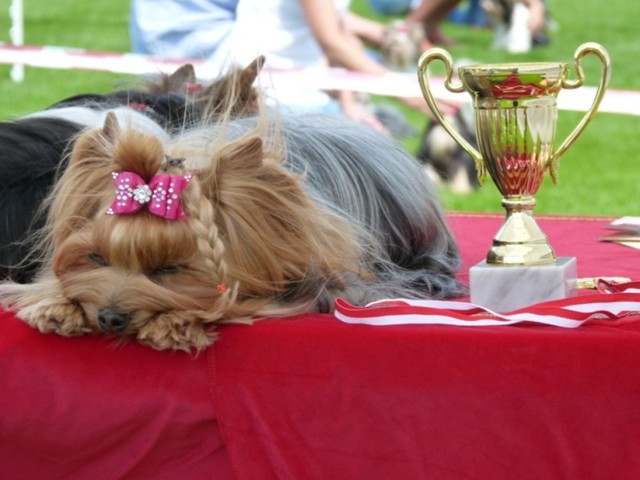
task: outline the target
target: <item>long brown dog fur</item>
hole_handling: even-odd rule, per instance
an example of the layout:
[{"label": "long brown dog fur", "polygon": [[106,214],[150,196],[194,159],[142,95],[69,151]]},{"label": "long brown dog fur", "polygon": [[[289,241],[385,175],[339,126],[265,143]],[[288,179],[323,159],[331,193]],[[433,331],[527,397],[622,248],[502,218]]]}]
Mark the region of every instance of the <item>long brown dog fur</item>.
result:
[{"label": "long brown dog fur", "polygon": [[[429,182],[418,165],[400,146],[369,129],[343,120],[294,120],[287,136],[282,134],[266,109],[247,121],[230,121],[232,108],[238,101],[246,107],[254,102],[251,96],[238,96],[237,91],[247,91],[247,78],[238,71],[229,95],[224,97],[223,123],[185,131],[169,142],[118,123],[116,116],[108,115],[103,128],[86,131],[76,140],[67,168],[48,198],[51,203],[43,245],[45,264],[32,285],[2,284],[0,290],[1,303],[16,310],[19,317],[41,331],[70,336],[92,332],[134,338],[157,349],[202,350],[214,341],[216,324],[313,311],[330,311],[337,295],[363,302],[381,295],[410,295],[416,297],[450,297],[462,291],[453,277],[460,257]],[[158,218],[145,209],[129,215],[105,215],[114,200],[113,172],[134,172],[148,183],[159,172],[172,175],[189,174],[194,176],[180,196],[187,220]],[[108,322],[118,317],[117,325]]]},{"label": "long brown dog fur", "polygon": [[[115,117],[109,116],[103,130],[90,131],[78,138],[66,171],[51,196],[50,224],[53,255],[49,269],[32,287],[29,294],[20,296],[12,303],[22,318],[41,331],[72,335],[99,330],[98,313],[100,306],[134,314],[126,332],[157,348],[200,349],[211,343],[214,333],[203,327],[210,323],[308,310],[314,299],[310,298],[296,306],[283,305],[279,298],[295,281],[344,283],[344,279],[332,272],[359,271],[358,250],[344,234],[350,227],[338,218],[329,218],[308,200],[295,176],[283,169],[277,157],[265,154],[262,141],[257,135],[226,144],[199,169],[190,169],[197,177],[184,193],[183,200],[189,220],[171,222],[144,212],[126,217],[106,216],[104,212],[113,200],[111,171],[134,171],[148,180],[163,167],[167,154],[159,139],[131,130],[121,130]],[[174,151],[168,150],[170,158],[185,153],[179,143]],[[265,208],[255,210],[256,201]]]}]

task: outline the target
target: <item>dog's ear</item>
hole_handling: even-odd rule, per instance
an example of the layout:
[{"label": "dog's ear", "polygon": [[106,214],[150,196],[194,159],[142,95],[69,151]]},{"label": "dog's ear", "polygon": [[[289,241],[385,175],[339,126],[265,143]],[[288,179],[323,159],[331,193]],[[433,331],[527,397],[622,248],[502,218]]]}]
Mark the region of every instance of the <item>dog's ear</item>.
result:
[{"label": "dog's ear", "polygon": [[[163,143],[157,138],[131,128],[121,129],[116,115],[112,112],[108,112],[101,130],[95,135],[88,135],[86,140],[82,143],[83,149],[74,148],[74,152],[79,149],[79,157],[84,158],[85,163],[88,161],[105,166],[114,170],[132,171],[137,173],[149,181],[160,168],[165,159]],[[72,162],[75,157],[72,153]],[[80,137],[78,143],[84,138]]]},{"label": "dog's ear", "polygon": [[168,94],[174,92],[185,93],[183,92],[188,91],[193,87],[197,85],[197,79],[193,65],[188,63],[181,66],[171,74],[164,79],[162,91],[157,93],[164,94]]},{"label": "dog's ear", "polygon": [[185,84],[192,84],[196,83],[196,77],[195,70],[193,65],[188,63],[181,66],[168,77],[168,83],[169,91],[178,91],[184,88]]},{"label": "dog's ear", "polygon": [[216,162],[215,175],[219,178],[223,175],[228,175],[232,173],[236,175],[255,175],[262,165],[264,160],[265,154],[262,139],[256,136],[243,138],[237,141],[226,144],[217,152],[218,161]]},{"label": "dog's ear", "polygon": [[253,86],[265,62],[265,56],[259,56],[244,69],[236,68],[225,75],[218,78],[199,92],[195,99],[195,104],[202,108],[205,118],[214,121],[223,116],[236,117],[256,113],[258,106],[259,91]]},{"label": "dog's ear", "polygon": [[254,137],[247,140],[243,148],[244,166],[246,168],[257,168],[263,163],[265,152],[264,154],[263,142],[261,138],[257,137]]},{"label": "dog's ear", "polygon": [[50,206],[48,222],[53,226],[51,231],[54,244],[58,245],[73,232],[83,227],[88,219],[93,218],[111,199],[105,200],[104,196],[107,191],[110,196],[113,189],[111,173],[114,169],[113,158],[114,147],[122,133],[117,118],[114,113],[110,112],[106,116],[103,127],[86,131],[79,136],[73,146],[67,167],[51,195],[52,202]]},{"label": "dog's ear", "polygon": [[239,142],[235,142],[226,146],[221,150],[219,164],[226,171],[254,171],[261,166],[264,158],[263,140],[258,137],[248,137]]},{"label": "dog's ear", "polygon": [[113,146],[120,134],[120,126],[116,115],[112,112],[108,112],[106,116],[102,128],[89,130],[81,134],[76,140],[73,146],[69,160],[69,165],[72,166],[89,161],[95,162],[98,158],[110,157]]},{"label": "dog's ear", "polygon": [[264,65],[266,60],[265,56],[261,55],[255,59],[244,69],[239,74],[237,103],[236,108],[238,114],[247,112],[252,113],[258,111],[258,103],[259,93],[254,85]]},{"label": "dog's ear", "polygon": [[213,161],[210,163],[211,167],[198,172],[198,178],[205,196],[211,199],[217,198],[221,184],[229,186],[228,179],[241,180],[259,176],[265,154],[261,138],[255,136],[244,138],[224,144],[215,152]]},{"label": "dog's ear", "polygon": [[253,85],[263,67],[266,60],[265,56],[261,55],[252,61],[246,68],[241,71],[239,85],[240,83],[240,91],[247,95],[253,87]]},{"label": "dog's ear", "polygon": [[109,111],[106,115],[104,125],[103,123],[102,132],[105,137],[113,143],[117,138],[121,130],[118,120],[116,116],[113,112]]},{"label": "dog's ear", "polygon": [[146,83],[146,88],[151,94],[160,95],[166,95],[173,92],[184,93],[187,88],[197,83],[197,80],[194,67],[193,65],[188,63],[181,66],[169,75],[163,74],[154,80]]}]

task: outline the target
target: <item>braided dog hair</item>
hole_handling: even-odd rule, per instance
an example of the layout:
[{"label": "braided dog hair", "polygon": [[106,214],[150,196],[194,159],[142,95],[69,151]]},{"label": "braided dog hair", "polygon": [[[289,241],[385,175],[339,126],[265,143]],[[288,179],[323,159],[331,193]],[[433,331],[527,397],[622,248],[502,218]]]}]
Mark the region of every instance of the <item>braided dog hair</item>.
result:
[{"label": "braided dog hair", "polygon": [[[437,199],[435,189],[416,161],[397,143],[364,126],[335,115],[287,115],[268,121],[263,118],[247,117],[189,132],[172,144],[173,154],[190,159],[195,170],[207,165],[214,165],[227,154],[234,164],[198,175],[200,181],[210,184],[209,196],[220,202],[218,223],[229,240],[231,231],[236,241],[229,241],[226,247],[234,265],[242,264],[243,282],[256,283],[260,277],[250,264],[260,257],[272,267],[298,265],[295,281],[287,273],[278,278],[287,278],[287,289],[270,290],[274,300],[286,299],[289,308],[299,302],[321,311],[331,311],[336,295],[358,304],[389,297],[420,298],[450,298],[463,294],[461,285],[454,277],[460,262],[459,253]],[[245,189],[233,189],[224,180],[233,168],[247,170],[236,177],[244,182],[253,175],[258,182],[266,179],[261,169],[270,168],[280,176],[279,180],[271,179],[264,185],[269,196],[261,199],[259,190],[247,184]],[[277,216],[277,223],[292,217],[301,214],[294,227],[288,224],[283,232],[261,224],[270,215]],[[294,204],[275,205],[272,198],[283,185],[287,185]],[[321,258],[330,260],[318,270]],[[268,292],[267,284],[260,291]]]},{"label": "braided dog hair", "polygon": [[[459,264],[459,254],[429,181],[416,161],[392,140],[343,118],[323,116],[277,116],[264,109],[258,115],[245,118],[222,116],[221,121],[184,131],[168,141],[119,123],[115,115],[107,115],[104,127],[83,132],[76,141],[67,168],[49,197],[51,203],[44,239],[44,265],[31,285],[3,284],[0,289],[3,304],[15,308],[20,318],[42,331],[73,335],[95,332],[134,338],[157,349],[202,350],[216,339],[216,324],[313,311],[331,312],[336,296],[358,304],[385,297],[446,298],[463,293],[454,276]],[[186,180],[185,189],[172,195],[183,209],[184,216],[160,217],[147,204],[134,211],[114,214],[114,179],[123,172],[134,174],[148,187],[160,175]]]}]

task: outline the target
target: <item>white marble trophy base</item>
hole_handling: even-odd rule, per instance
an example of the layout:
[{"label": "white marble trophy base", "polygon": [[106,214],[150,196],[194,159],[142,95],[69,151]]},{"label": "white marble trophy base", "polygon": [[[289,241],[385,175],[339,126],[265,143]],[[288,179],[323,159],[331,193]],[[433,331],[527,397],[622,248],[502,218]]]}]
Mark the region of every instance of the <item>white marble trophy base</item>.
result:
[{"label": "white marble trophy base", "polygon": [[553,264],[534,266],[512,266],[490,265],[484,261],[470,268],[470,302],[482,306],[498,313],[505,313],[537,303],[552,300],[562,299],[576,294],[577,276],[577,265],[575,257],[559,257]]}]

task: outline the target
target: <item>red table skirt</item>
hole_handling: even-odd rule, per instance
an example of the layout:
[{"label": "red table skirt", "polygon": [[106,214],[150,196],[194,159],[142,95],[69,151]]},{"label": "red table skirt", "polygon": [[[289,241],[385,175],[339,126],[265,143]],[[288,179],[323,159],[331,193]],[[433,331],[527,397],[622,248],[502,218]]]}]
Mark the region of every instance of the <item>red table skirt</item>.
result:
[{"label": "red table skirt", "polygon": [[[541,326],[455,327],[406,325],[383,327],[343,324],[330,315],[304,315],[288,319],[261,321],[252,326],[229,326],[222,328],[220,341],[196,358],[182,353],[158,352],[135,343],[117,344],[100,337],[65,338],[37,333],[6,312],[0,316],[0,478],[14,479],[253,479],[638,479],[640,470],[640,314],[615,321],[588,323],[576,329]],[[579,276],[628,276],[640,280],[640,253],[630,248],[598,242],[605,219],[540,219],[559,256],[577,255]],[[450,216],[464,256],[463,280],[467,269],[483,258],[501,222],[500,216]]]}]

